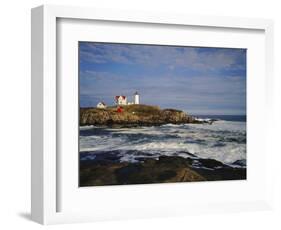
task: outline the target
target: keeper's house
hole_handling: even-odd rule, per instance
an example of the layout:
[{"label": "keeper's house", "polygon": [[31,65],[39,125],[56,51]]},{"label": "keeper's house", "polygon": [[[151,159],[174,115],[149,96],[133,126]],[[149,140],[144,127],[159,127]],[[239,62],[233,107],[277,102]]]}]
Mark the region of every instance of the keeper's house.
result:
[{"label": "keeper's house", "polygon": [[115,103],[118,105],[127,105],[127,97],[125,96],[115,96]]}]

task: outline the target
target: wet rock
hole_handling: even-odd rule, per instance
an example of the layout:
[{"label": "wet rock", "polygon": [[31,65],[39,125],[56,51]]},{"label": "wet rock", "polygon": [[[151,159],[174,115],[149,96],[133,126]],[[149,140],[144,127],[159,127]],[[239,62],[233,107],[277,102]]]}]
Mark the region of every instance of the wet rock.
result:
[{"label": "wet rock", "polygon": [[246,165],[246,160],[238,160],[233,163],[231,164],[240,166],[245,167]]},{"label": "wet rock", "polygon": [[203,176],[209,181],[213,181],[230,180],[243,180],[247,179],[247,169],[245,168],[239,168],[227,167],[223,167],[222,168],[212,169],[200,168],[196,168],[192,169],[194,170],[198,173]]},{"label": "wet rock", "polygon": [[225,167],[227,166],[222,163],[222,162],[212,159],[204,159],[200,158],[202,159],[198,160],[200,162],[201,166],[208,168],[212,168],[211,169],[219,167]]},{"label": "wet rock", "polygon": [[198,159],[184,158],[176,156],[162,156],[157,160],[143,157],[140,162],[136,163],[122,162],[121,163],[111,155],[101,153],[93,160],[85,158],[86,159],[80,162],[80,186],[91,186],[133,184],[142,184],[176,182],[208,181],[227,180],[241,180],[246,179],[247,170],[243,167],[231,167],[215,160],[209,159]]},{"label": "wet rock", "polygon": [[145,159],[143,162],[133,163],[124,162],[120,163],[106,163],[91,161],[87,162],[83,161],[80,164],[80,186],[89,186],[110,185],[133,184],[163,183],[172,182],[183,182],[202,181],[207,180],[202,176],[193,170],[186,159],[179,157],[169,157],[163,156],[158,159]]}]

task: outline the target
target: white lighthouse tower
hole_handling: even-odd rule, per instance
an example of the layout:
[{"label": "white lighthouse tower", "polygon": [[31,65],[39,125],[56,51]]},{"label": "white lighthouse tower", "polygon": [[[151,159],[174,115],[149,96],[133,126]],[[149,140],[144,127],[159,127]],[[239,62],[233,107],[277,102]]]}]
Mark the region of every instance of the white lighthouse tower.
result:
[{"label": "white lighthouse tower", "polygon": [[136,91],[134,95],[134,104],[139,104],[139,95],[137,91]]}]

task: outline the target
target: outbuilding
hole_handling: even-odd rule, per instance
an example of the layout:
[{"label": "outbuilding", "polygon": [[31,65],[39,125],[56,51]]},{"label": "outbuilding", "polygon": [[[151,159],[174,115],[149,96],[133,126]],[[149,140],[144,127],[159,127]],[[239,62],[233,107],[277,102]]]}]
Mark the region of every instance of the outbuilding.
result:
[{"label": "outbuilding", "polygon": [[105,103],[103,102],[99,102],[96,107],[99,108],[106,108],[107,107]]}]

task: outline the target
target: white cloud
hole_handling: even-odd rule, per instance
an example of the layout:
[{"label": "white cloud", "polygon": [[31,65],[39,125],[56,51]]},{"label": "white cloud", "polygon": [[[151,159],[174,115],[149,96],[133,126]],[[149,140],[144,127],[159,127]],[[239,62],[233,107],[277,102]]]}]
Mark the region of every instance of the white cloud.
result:
[{"label": "white cloud", "polygon": [[241,54],[242,50],[236,49],[210,49],[211,52],[201,52],[207,49],[189,47],[181,48],[183,47],[165,46],[133,45],[110,44],[92,43],[82,43],[80,54],[82,60],[94,63],[107,63],[112,62],[124,64],[138,64],[148,66],[166,65],[171,70],[178,67],[201,70],[209,70],[227,69],[233,67],[238,68],[242,66],[237,63],[241,58]]},{"label": "white cloud", "polygon": [[[98,100],[102,100],[109,104],[113,102],[113,96],[122,94],[129,96],[137,89],[141,95],[141,102],[149,104],[155,104],[165,107],[172,107],[180,109],[185,109],[192,113],[199,113],[236,114],[245,113],[246,101],[246,78],[244,74],[233,76],[232,70],[245,70],[246,66],[245,60],[246,56],[244,51],[237,49],[211,49],[189,48],[184,49],[179,47],[128,45],[85,43],[80,48],[81,62],[87,61],[89,65],[97,66],[101,63],[105,64],[103,70],[88,70],[93,68],[82,68],[80,74],[80,91],[82,100],[90,104],[95,104]],[[161,74],[154,71],[150,73],[145,73],[134,71],[128,73],[124,70],[118,73],[110,67],[111,63],[131,65],[133,70],[135,66],[145,69],[157,67],[162,70]],[[187,71],[177,71],[183,69]],[[222,76],[220,71],[224,71]],[[195,70],[196,74],[192,74]]]}]

